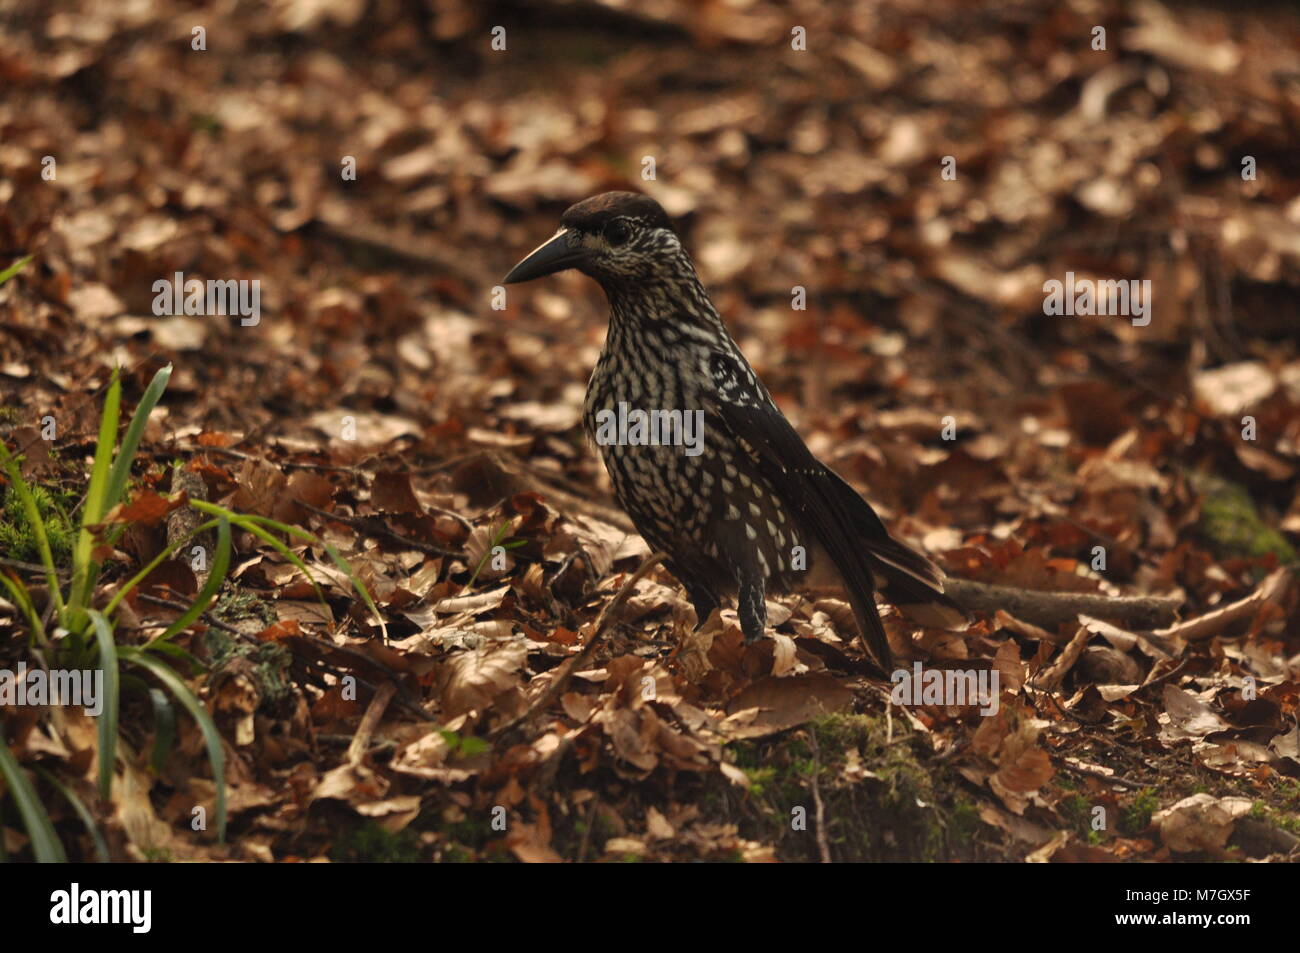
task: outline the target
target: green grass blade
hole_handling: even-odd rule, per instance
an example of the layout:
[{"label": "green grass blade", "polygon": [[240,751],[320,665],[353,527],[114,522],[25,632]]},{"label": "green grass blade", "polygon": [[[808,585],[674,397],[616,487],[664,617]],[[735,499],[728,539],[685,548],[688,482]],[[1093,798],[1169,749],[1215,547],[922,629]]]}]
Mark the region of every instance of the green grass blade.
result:
[{"label": "green grass blade", "polygon": [[12,595],[15,602],[23,612],[26,617],[38,644],[43,646],[47,644],[45,629],[39,612],[37,612],[24,583],[19,579],[0,571],[0,581]]},{"label": "green grass blade", "polygon": [[201,512],[216,513],[228,519],[235,525],[265,542],[302,572],[312,586],[321,605],[328,608],[324,594],[305,562],[282,541],[262,527],[261,523],[267,523],[279,530],[310,542],[316,542],[315,537],[303,530],[263,518],[231,511],[217,505],[199,501],[190,501]]},{"label": "green grass blade", "polygon": [[116,443],[117,429],[120,411],[121,385],[118,372],[114,371],[105,401],[89,484],[82,512],[82,523],[73,555],[72,578],[68,611],[63,623],[70,629],[79,627],[81,610],[88,602],[94,581],[91,567],[94,535],[88,527],[100,523],[107,509],[104,504],[113,451]]},{"label": "green grass blade", "polygon": [[229,566],[231,547],[231,535],[230,522],[224,518],[219,518],[217,528],[218,536],[217,547],[210,573],[204,585],[187,610],[168,627],[158,640],[165,641],[182,631],[201,615],[211,602],[224,580]]},{"label": "green grass blade", "polygon": [[480,573],[490,558],[495,547],[501,544],[510,531],[513,524],[513,518],[506,520],[499,530],[492,534],[489,547],[480,559],[464,588],[467,590],[472,589]]},{"label": "green grass blade", "polygon": [[348,564],[332,545],[325,543],[322,539],[320,543],[336,566],[341,571],[345,573],[379,623],[383,639],[386,643],[389,638],[385,621],[367,589]]},{"label": "green grass blade", "polygon": [[111,795],[111,786],[116,759],[116,755],[120,692],[117,650],[111,625],[103,614],[91,608],[88,612],[95,630],[99,649],[99,666],[104,674],[105,705],[98,718],[99,791],[101,799],[108,800]]},{"label": "green grass blade", "polygon": [[109,475],[105,498],[103,502],[104,509],[101,518],[122,499],[133,461],[149,417],[165,390],[172,372],[172,365],[168,364],[156,372],[138,404],[130,421]]},{"label": "green grass blade", "polygon": [[9,748],[1,730],[0,732],[0,772],[13,796],[32,844],[34,856],[40,863],[66,863],[66,855],[47,813],[25,773]]},{"label": "green grass blade", "polygon": [[279,539],[258,524],[247,519],[241,519],[237,522],[240,527],[268,544],[283,556],[304,574],[313,587],[319,602],[324,606],[326,605],[324,594],[305,562]]},{"label": "green grass blade", "polygon": [[38,768],[41,777],[66,799],[85,826],[92,840],[97,858],[100,863],[109,863],[111,859],[107,844],[97,826],[92,815],[84,803],[71,789],[66,786],[52,773],[42,768]]},{"label": "green grass blade", "polygon": [[156,639],[141,647],[141,649],[171,660],[174,668],[177,664],[184,665],[189,672],[205,672],[209,668],[192,654],[171,642]]},{"label": "green grass blade", "polygon": [[154,741],[150,757],[150,765],[155,774],[161,773],[171,752],[175,737],[175,716],[174,709],[163,692],[156,688],[149,688],[149,693],[154,715]]},{"label": "green grass blade", "polygon": [[190,502],[202,512],[227,517],[232,522],[271,545],[304,573],[315,589],[319,599],[324,605],[324,596],[305,563],[282,542],[266,531],[265,527],[312,544],[322,546],[336,567],[345,574],[379,622],[384,639],[388,638],[386,623],[365,586],[346,561],[336,549],[308,531],[264,517],[235,513],[217,505],[199,501]]},{"label": "green grass blade", "polygon": [[291,535],[322,547],[336,567],[344,573],[378,620],[385,640],[389,637],[383,618],[365,586],[348,563],[334,547],[307,531],[263,517],[247,516],[243,519],[254,521],[262,525]]},{"label": "green grass blade", "polygon": [[32,259],[33,255],[27,255],[17,261],[9,267],[0,272],[0,285],[2,285],[21,271]]},{"label": "green grass blade", "polygon": [[121,657],[145,668],[160,681],[191,715],[199,726],[207,747],[215,785],[218,841],[224,843],[226,828],[226,793],[224,773],[224,757],[220,735],[210,715],[187,685],[167,665],[135,647],[123,647],[118,651]]},{"label": "green grass blade", "polygon": [[215,519],[201,525],[182,538],[169,545],[117,591],[106,606],[103,613],[107,616],[111,616],[122,600],[151,573],[154,569],[187,543],[199,534],[217,526],[219,521]]}]

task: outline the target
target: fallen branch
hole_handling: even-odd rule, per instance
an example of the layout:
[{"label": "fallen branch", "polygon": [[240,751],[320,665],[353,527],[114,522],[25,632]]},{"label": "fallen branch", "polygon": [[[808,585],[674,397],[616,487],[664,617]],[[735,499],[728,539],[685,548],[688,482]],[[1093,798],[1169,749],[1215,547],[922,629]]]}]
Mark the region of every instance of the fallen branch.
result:
[{"label": "fallen branch", "polygon": [[1067,624],[1075,624],[1080,614],[1120,623],[1130,628],[1153,629],[1171,624],[1182,601],[1180,597],[1158,596],[1110,596],[1099,594],[1032,590],[1014,587],[982,583],[971,580],[949,577],[945,582],[945,594],[967,610],[991,613],[1003,610],[1022,620],[1050,629]]}]

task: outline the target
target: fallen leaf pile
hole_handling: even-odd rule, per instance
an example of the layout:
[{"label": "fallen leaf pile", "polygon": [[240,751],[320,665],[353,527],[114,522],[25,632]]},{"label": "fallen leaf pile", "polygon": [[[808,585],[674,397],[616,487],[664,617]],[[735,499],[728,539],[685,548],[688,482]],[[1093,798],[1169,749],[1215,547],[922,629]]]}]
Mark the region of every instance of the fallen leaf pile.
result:
[{"label": "fallen leaf pile", "polygon": [[[320,543],[287,540],[296,559],[241,531],[221,600],[176,643],[205,664],[185,674],[217,721],[226,751],[229,842],[189,823],[217,797],[201,736],[182,719],[169,758],[154,764],[155,725],[143,695],[126,706],[112,803],[95,802],[95,723],[79,711],[3,706],[5,739],[22,765],[49,770],[89,801],[117,859],[731,860],[976,859],[1052,861],[1295,858],[1300,823],[1300,593],[1294,574],[1300,527],[1300,58],[1295,10],[1233,12],[1175,4],[1032,0],[1009,7],[911,0],[878,4],[621,2],[223,3],[184,13],[155,0],[18,4],[0,23],[0,270],[27,253],[33,262],[0,288],[0,438],[23,451],[27,479],[81,496],[105,384],[119,365],[130,405],[163,363],[176,369],[146,432],[130,498],[106,522],[126,526],[105,579],[108,594],[163,549],[187,499],[202,498],[310,531]],[[678,584],[661,566],[632,579],[647,555],[581,430],[582,395],[603,340],[605,304],[594,284],[574,273],[497,297],[500,278],[572,202],[614,187],[647,191],[673,216],[734,336],[813,451],[868,496],[894,532],[928,552],[956,581],[1032,594],[981,609],[966,632],[927,629],[885,610],[899,666],[997,675],[996,704],[895,703],[862,657],[847,602],[791,596],[769,601],[770,638],[745,647],[733,611],[698,621]],[[1044,314],[1044,282],[1077,277],[1151,281],[1152,320]],[[123,606],[117,638],[135,645],[158,633],[202,587],[202,570],[167,560]],[[260,319],[156,313],[154,283],[174,276],[260,282]],[[21,612],[0,599],[0,668],[13,669],[27,650]],[[90,857],[91,843],[65,800],[46,804],[73,856]],[[341,552],[380,610],[371,612],[324,546]],[[0,833],[10,854],[29,843],[7,810]],[[1086,609],[1033,599],[1043,592],[1098,597]],[[1135,596],[1153,600],[1139,616],[1106,609]]]}]

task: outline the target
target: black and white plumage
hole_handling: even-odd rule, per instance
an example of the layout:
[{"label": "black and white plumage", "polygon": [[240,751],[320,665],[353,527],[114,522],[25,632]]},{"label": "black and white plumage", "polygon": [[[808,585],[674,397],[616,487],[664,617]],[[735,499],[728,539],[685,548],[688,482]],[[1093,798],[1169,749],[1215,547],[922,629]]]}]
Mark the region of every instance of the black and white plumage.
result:
[{"label": "black and white plumage", "polygon": [[[651,547],[668,554],[667,568],[685,586],[701,625],[725,597],[734,597],[746,641],[754,641],[764,633],[766,592],[838,589],[847,594],[865,644],[883,667],[892,665],[890,647],[873,598],[878,587],[918,620],[947,627],[964,621],[964,612],[943,594],[943,574],[929,559],[891,537],[876,513],[847,483],[813,456],[771,397],[724,326],[663,209],[649,196],[615,191],[582,201],[564,212],[559,232],[519,263],[504,279],[508,283],[525,281],[574,267],[601,283],[611,308],[608,338],[588,385],[583,416],[587,431],[597,440],[618,500]],[[704,426],[701,450],[693,456],[686,447],[601,440],[601,424],[622,406],[648,411],[700,412]]]}]

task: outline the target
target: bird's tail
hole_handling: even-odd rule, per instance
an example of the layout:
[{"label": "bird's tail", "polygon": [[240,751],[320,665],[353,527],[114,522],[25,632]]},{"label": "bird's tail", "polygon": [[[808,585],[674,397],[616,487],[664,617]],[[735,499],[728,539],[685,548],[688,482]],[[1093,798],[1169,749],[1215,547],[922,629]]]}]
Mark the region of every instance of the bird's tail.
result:
[{"label": "bird's tail", "polygon": [[[834,480],[837,507],[845,518],[845,525],[863,551],[875,585],[890,602],[919,624],[944,629],[959,629],[970,621],[967,613],[944,592],[944,575],[937,565],[920,552],[892,537],[873,509],[851,486],[836,476]],[[869,629],[884,631],[873,601],[869,611],[860,611]]]},{"label": "bird's tail", "polygon": [[959,629],[971,621],[965,610],[944,593],[943,574],[930,559],[891,537],[885,545],[872,547],[874,574],[886,598],[917,623],[934,628]]}]

